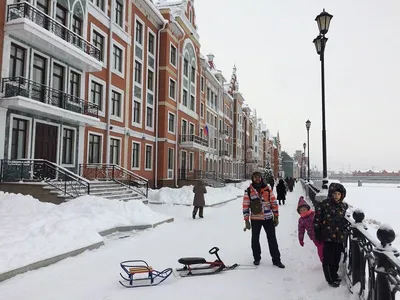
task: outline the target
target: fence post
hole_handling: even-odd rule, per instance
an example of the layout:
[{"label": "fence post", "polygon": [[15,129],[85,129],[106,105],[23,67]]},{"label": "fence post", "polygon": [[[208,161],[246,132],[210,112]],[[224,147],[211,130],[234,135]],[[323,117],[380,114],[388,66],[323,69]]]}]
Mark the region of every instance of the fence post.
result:
[{"label": "fence post", "polygon": [[381,243],[382,247],[378,247],[374,249],[374,253],[377,259],[375,271],[377,273],[376,278],[375,294],[374,300],[394,300],[394,294],[391,290],[391,285],[388,278],[388,271],[391,266],[391,264],[385,252],[388,252],[389,250],[384,248],[388,245],[390,246],[395,239],[395,233],[393,229],[389,228],[384,228],[380,227],[377,232],[377,237]]},{"label": "fence post", "polygon": [[359,238],[361,234],[356,227],[358,224],[362,223],[365,217],[364,213],[359,210],[355,210],[352,215],[355,222],[354,226],[352,224],[353,230],[352,230],[354,236],[350,236],[351,263],[352,279],[352,286],[355,286],[359,282],[361,282],[362,278],[362,271],[365,272],[365,270],[362,270],[362,266],[361,253],[359,245]]}]

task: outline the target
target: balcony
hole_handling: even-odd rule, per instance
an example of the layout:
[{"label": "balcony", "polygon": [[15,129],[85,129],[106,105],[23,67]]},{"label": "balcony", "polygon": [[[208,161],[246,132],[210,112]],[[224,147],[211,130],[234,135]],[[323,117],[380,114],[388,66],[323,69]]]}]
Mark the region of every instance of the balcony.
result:
[{"label": "balcony", "polygon": [[7,21],[5,25],[5,32],[28,43],[33,46],[64,61],[75,68],[89,72],[101,71],[103,63],[100,60],[100,50],[69,29],[34,7],[29,2],[22,2],[8,5],[7,16]]},{"label": "balcony", "polygon": [[62,120],[67,120],[75,124],[84,125],[94,125],[98,123],[98,107],[97,105],[78,98],[74,96],[38,83],[22,77],[2,78],[2,99],[0,96],[0,106],[27,112],[47,117],[50,115],[55,119]]},{"label": "balcony", "polygon": [[219,156],[223,157],[222,156],[230,157],[229,152],[230,151],[224,150],[220,151],[219,152]]},{"label": "balcony", "polygon": [[196,151],[208,151],[209,144],[208,140],[202,137],[194,135],[195,134],[191,134],[187,135],[180,135],[179,138],[179,145],[181,148],[185,148],[190,149]]}]

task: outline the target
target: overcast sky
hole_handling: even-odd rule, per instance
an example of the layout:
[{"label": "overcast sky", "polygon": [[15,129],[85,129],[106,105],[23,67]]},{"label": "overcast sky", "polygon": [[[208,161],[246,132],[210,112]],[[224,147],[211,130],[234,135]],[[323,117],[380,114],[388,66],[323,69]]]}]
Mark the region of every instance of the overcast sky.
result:
[{"label": "overcast sky", "polygon": [[251,108],[256,109],[274,135],[279,130],[283,149],[291,155],[306,142],[305,122],[309,118],[312,123],[310,133],[310,162],[322,170],[322,131],[320,62],[312,41],[319,33],[315,17],[325,8],[333,17],[329,31],[325,59],[328,168],[336,170],[373,169],[400,170],[400,136],[398,132],[400,109],[400,15],[400,0],[369,1],[361,0],[245,0],[195,0],[196,14],[203,54],[214,53],[216,66],[224,72],[225,77],[230,78],[233,64],[236,63],[240,90]]}]

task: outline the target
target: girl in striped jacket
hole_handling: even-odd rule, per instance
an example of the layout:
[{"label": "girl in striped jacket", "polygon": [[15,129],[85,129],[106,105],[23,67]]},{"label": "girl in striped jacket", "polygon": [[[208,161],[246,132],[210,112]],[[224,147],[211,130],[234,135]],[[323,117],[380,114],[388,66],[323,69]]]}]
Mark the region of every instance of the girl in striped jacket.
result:
[{"label": "girl in striped jacket", "polygon": [[315,213],[305,201],[303,196],[300,196],[298,204],[297,211],[300,215],[298,223],[298,236],[299,242],[302,247],[304,246],[304,237],[306,230],[309,237],[313,242],[317,248],[318,255],[322,263],[323,261],[323,243],[319,242],[315,239],[315,235],[313,222]]}]

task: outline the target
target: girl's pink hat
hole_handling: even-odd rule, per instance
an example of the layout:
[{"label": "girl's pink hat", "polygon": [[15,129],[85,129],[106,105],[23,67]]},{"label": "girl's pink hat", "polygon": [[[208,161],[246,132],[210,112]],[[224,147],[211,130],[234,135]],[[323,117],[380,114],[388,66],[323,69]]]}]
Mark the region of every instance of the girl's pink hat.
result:
[{"label": "girl's pink hat", "polygon": [[304,199],[304,198],[302,195],[299,199],[297,209],[297,211],[300,215],[300,211],[299,211],[301,207],[306,207],[309,211],[310,209],[310,207]]}]

